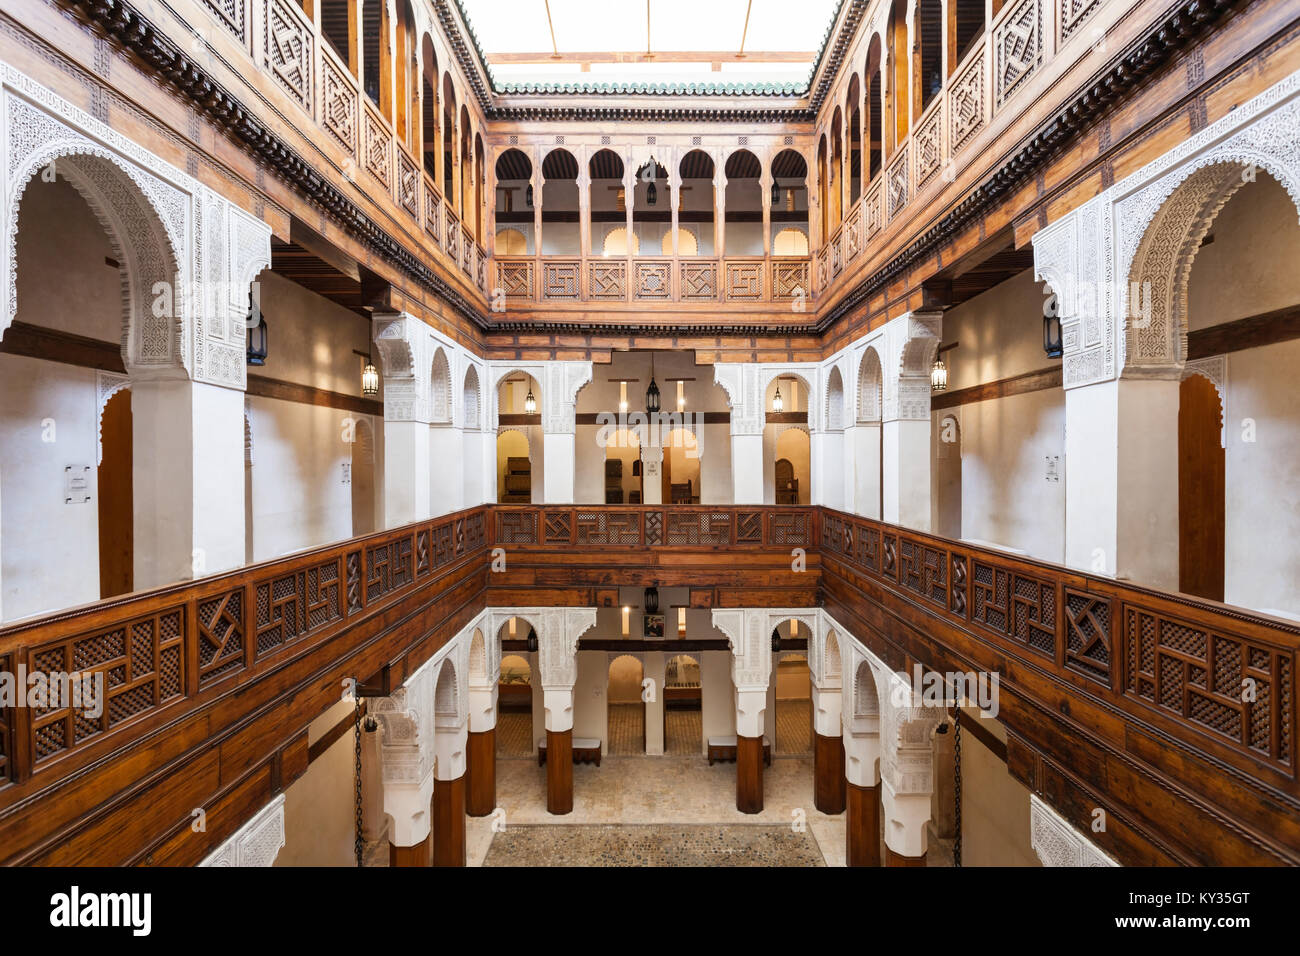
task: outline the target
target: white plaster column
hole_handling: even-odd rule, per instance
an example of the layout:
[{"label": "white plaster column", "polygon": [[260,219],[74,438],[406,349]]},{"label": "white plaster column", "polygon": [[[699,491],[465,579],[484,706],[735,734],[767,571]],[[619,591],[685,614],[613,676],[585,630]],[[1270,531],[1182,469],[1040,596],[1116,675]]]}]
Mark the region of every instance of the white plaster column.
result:
[{"label": "white plaster column", "polygon": [[727,393],[730,410],[731,469],[733,485],[733,503],[739,505],[764,503],[764,475],[763,426],[765,422],[761,381],[758,366],[746,363],[721,363],[714,366],[715,381]]},{"label": "white plaster column", "polygon": [[434,755],[435,729],[432,703],[431,668],[425,666],[388,697],[371,700],[370,712],[382,727],[381,750],[384,812],[389,816],[389,843],[395,847],[415,847],[430,839],[431,831],[431,806],[434,784]]},{"label": "white plaster column", "polygon": [[653,699],[645,702],[645,754],[650,755],[663,755],[665,751],[664,728],[666,656],[663,652],[647,652],[642,655],[643,659],[643,678],[651,679],[654,692]]},{"label": "white plaster column", "polygon": [[428,462],[430,515],[435,517],[457,511],[464,507],[466,452],[465,433],[450,422],[435,422],[430,425],[428,431]]},{"label": "white plaster column", "polygon": [[653,426],[648,430],[651,437],[651,441],[641,447],[640,455],[643,466],[643,503],[649,505],[663,505],[662,479],[665,450],[658,442],[662,439],[656,436],[658,428]]},{"label": "white plaster column", "polygon": [[284,793],[278,795],[201,862],[199,867],[271,867],[285,843]]},{"label": "white plaster column", "polygon": [[882,493],[884,521],[921,531],[930,530],[931,508],[930,386],[929,373],[939,342],[942,314],[913,312],[892,320],[885,326],[888,362],[885,369],[882,426],[882,453],[884,468]]},{"label": "white plaster column", "polygon": [[384,433],[384,527],[391,528],[428,518],[431,514],[429,391],[424,326],[415,317],[402,313],[376,314],[374,321],[374,340],[383,365]]},{"label": "white plaster column", "polygon": [[580,635],[596,624],[596,608],[552,608],[540,609],[518,608],[511,610],[513,615],[533,623],[538,636],[538,668],[543,688],[546,730],[550,732],[572,731],[573,726],[573,690],[577,675],[577,646]]},{"label": "white plaster column", "polygon": [[1145,585],[1177,592],[1179,579],[1177,482],[1179,382],[1176,378],[1147,379],[1121,378],[1066,390],[1066,517],[1065,564],[1071,568],[1138,582]]},{"label": "white plaster column", "polygon": [[545,413],[543,417],[543,466],[545,503],[570,504],[575,501],[576,466],[576,397],[579,390],[592,379],[592,366],[591,362],[547,362],[544,367],[543,398]]},{"label": "white plaster column", "polygon": [[131,375],[134,523],[134,583],[137,590],[199,577],[241,566],[245,562],[244,441],[244,394],[236,389],[133,370]]},{"label": "white plaster column", "polygon": [[887,694],[882,695],[883,714],[881,768],[881,794],[886,848],[899,856],[914,859],[924,859],[927,849],[927,825],[930,819],[934,784],[933,732],[945,716],[943,709],[924,707],[914,693],[911,685],[902,675],[890,672],[884,682]]}]

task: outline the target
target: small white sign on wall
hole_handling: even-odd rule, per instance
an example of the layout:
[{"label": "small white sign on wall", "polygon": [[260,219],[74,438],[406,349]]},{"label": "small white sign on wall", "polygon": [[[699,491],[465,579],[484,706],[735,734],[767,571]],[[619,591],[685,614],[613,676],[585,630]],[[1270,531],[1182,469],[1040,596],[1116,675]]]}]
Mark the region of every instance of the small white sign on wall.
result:
[{"label": "small white sign on wall", "polygon": [[90,478],[91,466],[69,465],[65,467],[65,504],[84,504],[90,500]]},{"label": "small white sign on wall", "polygon": [[1060,478],[1059,461],[1059,456],[1055,455],[1046,456],[1046,472],[1045,477],[1047,481],[1054,482],[1059,482]]}]

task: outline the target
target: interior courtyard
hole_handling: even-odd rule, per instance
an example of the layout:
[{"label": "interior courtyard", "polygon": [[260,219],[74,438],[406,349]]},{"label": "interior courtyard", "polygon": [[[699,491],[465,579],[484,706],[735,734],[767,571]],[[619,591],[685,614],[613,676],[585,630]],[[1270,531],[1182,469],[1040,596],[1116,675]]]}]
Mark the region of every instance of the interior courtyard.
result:
[{"label": "interior courtyard", "polygon": [[809,0],[796,14],[775,0],[593,2],[565,0],[0,0],[0,192],[6,232],[0,348],[0,862],[8,866],[347,867],[996,867],[1294,866],[1300,862],[1300,387],[1300,8],[1283,0]]}]

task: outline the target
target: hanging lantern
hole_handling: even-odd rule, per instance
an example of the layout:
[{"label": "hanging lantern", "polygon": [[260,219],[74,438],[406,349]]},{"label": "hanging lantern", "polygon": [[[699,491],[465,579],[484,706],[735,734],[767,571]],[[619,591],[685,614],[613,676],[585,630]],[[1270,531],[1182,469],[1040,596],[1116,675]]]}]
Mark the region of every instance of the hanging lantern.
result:
[{"label": "hanging lantern", "polygon": [[773,629],[771,636],[771,646],[773,652],[779,652],[781,647],[781,638],[778,629]]},{"label": "hanging lantern", "polygon": [[771,189],[771,204],[773,208],[777,207],[780,202],[781,189],[774,178]]},{"label": "hanging lantern", "polygon": [[379,390],[379,376],[376,368],[368,355],[363,369],[361,379],[363,396],[373,396],[378,394]]},{"label": "hanging lantern", "polygon": [[936,357],[931,370],[931,383],[932,391],[942,391],[946,390],[948,382],[948,373],[945,364],[941,358]]},{"label": "hanging lantern", "polygon": [[650,181],[647,186],[646,197],[647,205],[652,206],[656,205],[657,201],[657,188],[654,181]]},{"label": "hanging lantern", "polygon": [[1057,296],[1053,293],[1046,301],[1044,306],[1043,329],[1043,344],[1046,355],[1050,358],[1061,358],[1063,354],[1062,335]]},{"label": "hanging lantern", "polygon": [[534,186],[530,183],[526,188],[525,197],[526,205],[528,208],[532,208],[534,204]]},{"label": "hanging lantern", "polygon": [[527,651],[535,653],[538,648],[538,640],[535,629],[530,628],[530,630],[526,642]]},{"label": "hanging lantern", "polygon": [[525,412],[530,415],[536,413],[536,401],[530,386],[526,395],[524,404]]},{"label": "hanging lantern", "polygon": [[644,605],[645,613],[650,614],[655,614],[659,613],[660,603],[660,595],[657,587],[653,586],[645,589],[644,596]]},{"label": "hanging lantern", "polygon": [[783,411],[783,401],[778,384],[775,392],[772,405],[773,411],[779,413]]},{"label": "hanging lantern", "polygon": [[655,414],[659,412],[661,407],[660,398],[660,391],[655,381],[654,376],[653,356],[652,354],[651,371],[651,378],[649,386],[646,393],[646,409],[648,413]]},{"label": "hanging lantern", "polygon": [[264,366],[268,353],[268,330],[264,317],[259,316],[257,324],[247,329],[247,343],[246,356],[247,364],[251,366]]}]

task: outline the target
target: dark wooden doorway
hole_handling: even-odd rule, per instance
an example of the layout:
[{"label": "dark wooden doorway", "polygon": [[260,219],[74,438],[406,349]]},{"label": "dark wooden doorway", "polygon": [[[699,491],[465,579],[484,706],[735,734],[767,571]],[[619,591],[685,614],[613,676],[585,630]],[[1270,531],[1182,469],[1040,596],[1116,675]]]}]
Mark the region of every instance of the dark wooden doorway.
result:
[{"label": "dark wooden doorway", "polygon": [[1178,426],[1179,542],[1179,588],[1182,592],[1219,601],[1224,599],[1225,505],[1225,451],[1222,445],[1222,405],[1216,386],[1202,375],[1192,375],[1181,382]]},{"label": "dark wooden doorway", "polygon": [[102,456],[97,473],[100,586],[102,599],[133,591],[133,464],[131,394],[129,389],[123,388],[112,395],[105,405],[100,421]]}]

